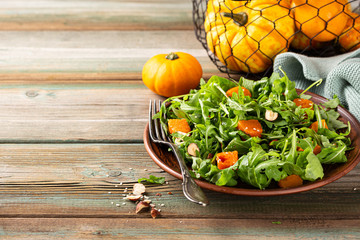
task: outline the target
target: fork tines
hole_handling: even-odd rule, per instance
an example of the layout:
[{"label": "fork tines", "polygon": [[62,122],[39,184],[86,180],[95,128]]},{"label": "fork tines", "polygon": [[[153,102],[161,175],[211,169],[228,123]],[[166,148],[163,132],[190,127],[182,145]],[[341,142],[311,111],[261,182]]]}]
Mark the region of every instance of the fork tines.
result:
[{"label": "fork tines", "polygon": [[159,119],[153,119],[154,114],[156,114],[161,108],[161,104],[162,104],[161,100],[158,100],[158,102],[154,99],[155,100],[150,100],[149,109],[149,134],[152,141],[162,143],[170,142],[170,140],[166,134],[161,124]]}]

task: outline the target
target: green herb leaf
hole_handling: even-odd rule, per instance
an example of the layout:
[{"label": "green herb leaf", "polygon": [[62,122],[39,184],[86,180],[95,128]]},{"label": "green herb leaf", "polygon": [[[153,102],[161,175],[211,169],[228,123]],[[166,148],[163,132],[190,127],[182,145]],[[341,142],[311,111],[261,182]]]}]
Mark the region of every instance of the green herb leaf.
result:
[{"label": "green herb leaf", "polygon": [[149,178],[142,178],[138,179],[138,181],[139,183],[143,181],[145,181],[149,183],[160,184],[164,184],[165,180],[165,177],[157,177],[153,175],[150,175]]}]

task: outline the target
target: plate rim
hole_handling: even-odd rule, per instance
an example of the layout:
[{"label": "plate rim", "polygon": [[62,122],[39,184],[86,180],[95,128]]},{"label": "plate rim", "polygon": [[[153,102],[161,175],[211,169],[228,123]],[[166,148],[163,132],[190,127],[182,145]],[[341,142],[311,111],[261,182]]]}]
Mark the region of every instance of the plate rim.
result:
[{"label": "plate rim", "polygon": [[[194,179],[197,184],[202,188],[213,191],[217,192],[230,194],[234,195],[251,196],[256,196],[260,197],[267,196],[277,196],[298,193],[315,189],[326,185],[335,181],[344,176],[357,166],[360,161],[360,149],[358,149],[353,161],[344,169],[340,172],[332,176],[327,177],[301,186],[292,188],[288,188],[264,189],[265,190],[258,189],[236,188],[238,187],[219,186],[214,184],[203,180],[198,179]],[[153,161],[162,169],[169,174],[181,180],[182,180],[182,175],[178,172],[173,169],[163,162],[161,158],[159,158],[153,149],[152,142],[149,137],[149,122],[147,122],[144,132],[143,136],[145,149],[148,153]],[[347,118],[351,125],[351,132],[355,128],[360,129],[360,123],[348,110],[343,107],[339,106],[338,110],[340,109],[342,113],[341,116]],[[327,101],[326,98],[314,93],[310,92],[305,92],[309,95],[319,98],[323,101]],[[304,90],[296,89],[298,92]]]}]

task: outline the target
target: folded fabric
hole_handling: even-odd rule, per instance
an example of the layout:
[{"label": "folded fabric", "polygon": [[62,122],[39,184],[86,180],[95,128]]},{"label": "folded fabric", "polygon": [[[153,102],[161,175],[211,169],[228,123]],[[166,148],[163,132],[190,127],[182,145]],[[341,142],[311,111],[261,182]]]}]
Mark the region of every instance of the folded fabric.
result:
[{"label": "folded fabric", "polygon": [[312,57],[290,52],[279,54],[274,61],[274,71],[281,73],[279,66],[285,72],[291,81],[295,81],[298,89],[305,89],[315,81],[323,79],[322,85],[312,87],[310,91],[330,99],[336,94],[344,107],[345,106],[360,122],[360,48],[358,50],[351,52],[331,57]]}]

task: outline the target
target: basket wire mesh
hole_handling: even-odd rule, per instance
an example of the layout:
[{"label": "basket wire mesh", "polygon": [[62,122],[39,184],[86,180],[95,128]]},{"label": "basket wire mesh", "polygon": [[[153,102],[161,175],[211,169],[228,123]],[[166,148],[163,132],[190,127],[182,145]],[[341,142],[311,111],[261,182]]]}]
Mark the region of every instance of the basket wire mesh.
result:
[{"label": "basket wire mesh", "polygon": [[[333,56],[360,48],[360,0],[277,0],[193,0],[193,19],[196,37],[205,49],[211,61],[215,64],[219,71],[225,73],[231,78],[237,79],[242,76],[254,79],[258,79],[271,74],[273,62],[276,55],[288,51],[303,54],[308,56],[325,57]],[[323,22],[324,26],[322,30],[310,37],[304,34],[305,30],[319,27],[313,24],[314,18]],[[302,21],[297,18],[296,12],[301,10],[316,11],[316,15]],[[324,19],[325,11],[335,7],[340,7],[341,11],[333,14],[332,19]],[[333,32],[331,27],[333,23],[343,26],[341,33]],[[274,42],[279,45],[273,52],[268,50],[271,45],[268,41],[274,41],[275,37],[279,40]],[[258,68],[251,67],[259,61],[267,62],[266,67]],[[292,18],[294,30],[286,29],[285,25],[289,25],[289,18]],[[341,42],[341,37],[346,35],[347,39],[346,46]],[[243,12],[248,12],[247,16],[241,16]],[[347,20],[341,22],[341,18],[345,16]],[[249,54],[241,54],[251,49]],[[245,19],[242,17],[246,17],[244,23],[238,23]],[[328,36],[333,39],[325,41]],[[292,3],[298,1],[297,5]],[[234,30],[238,32],[230,33]],[[315,1],[316,6],[312,5]],[[279,14],[282,10],[283,14]]]}]

